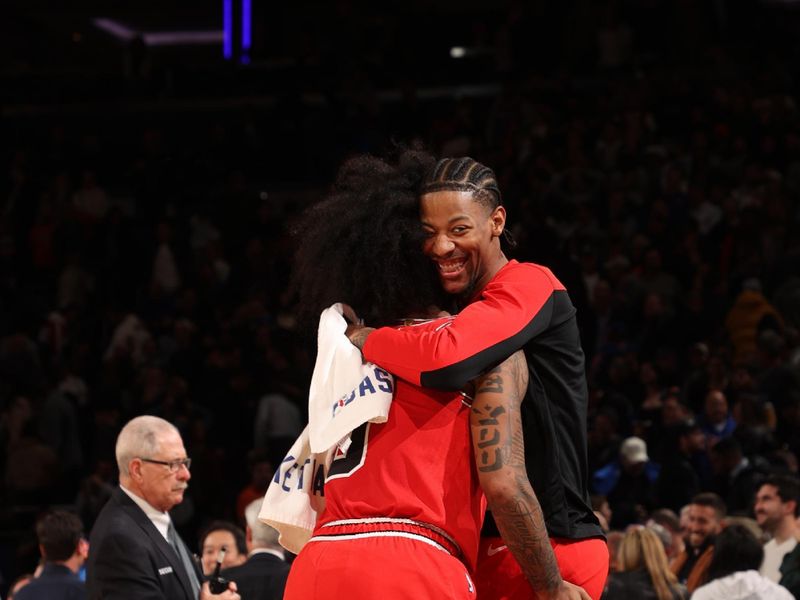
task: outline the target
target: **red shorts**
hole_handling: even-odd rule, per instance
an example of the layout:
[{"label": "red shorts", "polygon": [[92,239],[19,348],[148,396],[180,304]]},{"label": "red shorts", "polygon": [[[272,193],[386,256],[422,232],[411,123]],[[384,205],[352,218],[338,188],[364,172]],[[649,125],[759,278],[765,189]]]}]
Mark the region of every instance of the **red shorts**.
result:
[{"label": "red shorts", "polygon": [[330,541],[310,541],[293,562],[283,596],[284,600],[374,600],[378,598],[418,600],[476,600],[475,587],[463,563],[450,554],[420,541],[399,537],[388,536]]},{"label": "red shorts", "polygon": [[[500,537],[481,538],[475,582],[478,592],[479,600],[536,600],[537,596],[525,578],[520,567]],[[609,568],[609,552],[605,540],[597,538],[582,540],[550,539],[562,578],[566,581],[583,587],[593,600],[598,600],[603,592]]]}]

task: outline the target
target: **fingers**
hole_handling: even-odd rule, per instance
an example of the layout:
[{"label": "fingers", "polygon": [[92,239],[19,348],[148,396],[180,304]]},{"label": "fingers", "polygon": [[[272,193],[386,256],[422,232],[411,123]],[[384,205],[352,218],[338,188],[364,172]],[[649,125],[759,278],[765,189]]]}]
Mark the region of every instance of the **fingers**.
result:
[{"label": "fingers", "polygon": [[202,584],[200,600],[211,600],[215,599],[228,600],[241,600],[241,597],[238,593],[238,589],[235,582],[230,581],[226,590],[220,594],[211,594],[209,584],[207,581]]},{"label": "fingers", "polygon": [[363,324],[363,320],[362,322],[352,307],[346,304],[342,303],[343,315],[347,321],[353,324]]}]

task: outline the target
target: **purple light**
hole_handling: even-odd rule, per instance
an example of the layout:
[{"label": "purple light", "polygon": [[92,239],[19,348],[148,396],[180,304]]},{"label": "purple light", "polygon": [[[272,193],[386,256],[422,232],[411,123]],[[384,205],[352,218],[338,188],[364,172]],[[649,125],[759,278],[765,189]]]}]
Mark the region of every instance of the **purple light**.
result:
[{"label": "purple light", "polygon": [[252,24],[251,15],[251,0],[242,0],[242,34],[241,47],[243,54],[247,54],[251,47],[251,22]]},{"label": "purple light", "polygon": [[233,54],[233,9],[232,0],[223,0],[223,55],[225,59],[231,59]]},{"label": "purple light", "polygon": [[92,21],[96,27],[110,34],[121,41],[129,42],[139,35],[147,46],[196,45],[217,44],[223,41],[223,32],[216,30],[197,30],[175,31],[147,32],[136,30],[124,23],[109,18],[97,18]]},{"label": "purple light", "polygon": [[109,33],[115,37],[124,41],[129,41],[137,35],[138,32],[114,20],[106,18],[97,18],[92,21],[96,27]]},{"label": "purple light", "polygon": [[143,37],[146,45],[151,46],[182,45],[199,45],[216,44],[223,41],[223,33],[219,31],[175,31],[171,32],[143,33]]}]

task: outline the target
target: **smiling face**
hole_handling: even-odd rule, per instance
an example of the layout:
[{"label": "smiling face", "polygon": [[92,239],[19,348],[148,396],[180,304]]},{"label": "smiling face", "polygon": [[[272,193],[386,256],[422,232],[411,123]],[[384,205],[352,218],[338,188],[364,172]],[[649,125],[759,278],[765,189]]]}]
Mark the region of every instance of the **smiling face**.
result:
[{"label": "smiling face", "polygon": [[501,206],[492,209],[477,200],[471,192],[453,191],[438,191],[422,195],[420,203],[422,225],[427,235],[423,252],[436,263],[440,283],[447,293],[469,297],[475,292],[480,291],[507,261],[501,250],[499,237],[502,233],[505,223],[505,209]]},{"label": "smiling face", "polygon": [[721,530],[721,522],[714,508],[710,506],[695,504],[691,504],[689,508],[688,517],[688,537],[690,545],[695,548],[700,547],[706,540],[710,536],[717,535]]}]

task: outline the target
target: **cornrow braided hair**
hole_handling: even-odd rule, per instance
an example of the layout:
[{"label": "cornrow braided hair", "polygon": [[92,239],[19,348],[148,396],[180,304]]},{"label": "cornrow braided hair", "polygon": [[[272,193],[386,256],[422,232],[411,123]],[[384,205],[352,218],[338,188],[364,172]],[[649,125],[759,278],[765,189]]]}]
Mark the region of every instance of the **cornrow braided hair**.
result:
[{"label": "cornrow braided hair", "polygon": [[470,157],[461,157],[457,158],[445,158],[438,161],[423,183],[421,193],[425,194],[440,191],[456,191],[471,192],[475,195],[476,199],[491,209],[501,205],[502,199],[496,176],[492,169],[478,162]]},{"label": "cornrow braided hair", "polygon": [[[502,197],[494,170],[488,167],[470,157],[441,158],[426,177],[421,186],[421,195],[441,191],[459,191],[472,193],[475,199],[490,210],[502,205]],[[510,248],[514,248],[517,244],[510,231],[505,227],[502,238]]]}]

